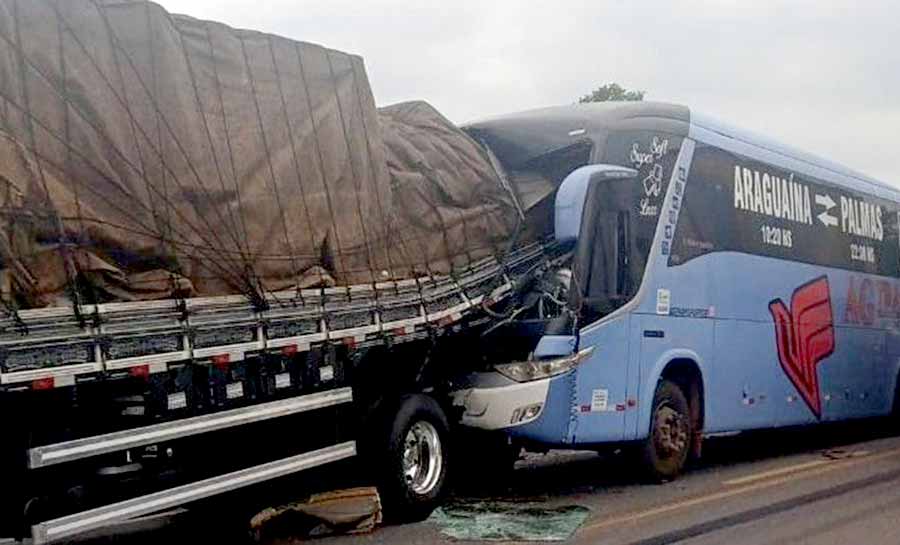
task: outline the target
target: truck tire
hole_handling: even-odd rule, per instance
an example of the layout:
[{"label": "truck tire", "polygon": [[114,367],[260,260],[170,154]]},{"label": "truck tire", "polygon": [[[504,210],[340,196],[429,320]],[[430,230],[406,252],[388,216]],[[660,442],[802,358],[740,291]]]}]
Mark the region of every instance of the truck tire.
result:
[{"label": "truck tire", "polygon": [[397,403],[392,405],[395,409],[385,411],[381,435],[382,439],[377,471],[378,489],[383,503],[385,519],[391,522],[412,522],[426,519],[443,499],[446,490],[449,456],[449,426],[446,416],[438,403],[429,396],[417,394],[402,397]]},{"label": "truck tire", "polygon": [[678,385],[667,380],[661,380],[657,386],[653,401],[649,434],[641,448],[641,460],[648,478],[655,482],[664,482],[676,478],[682,471],[690,454],[693,428],[689,404],[683,391]]}]

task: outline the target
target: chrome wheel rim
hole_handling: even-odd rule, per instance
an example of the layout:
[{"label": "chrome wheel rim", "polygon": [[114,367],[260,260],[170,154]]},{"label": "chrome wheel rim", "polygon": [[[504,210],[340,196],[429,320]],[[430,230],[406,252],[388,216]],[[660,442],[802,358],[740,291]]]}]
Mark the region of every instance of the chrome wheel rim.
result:
[{"label": "chrome wheel rim", "polygon": [[407,434],[404,442],[403,459],[403,471],[406,482],[411,491],[418,495],[425,495],[432,491],[440,479],[443,463],[442,449],[439,434],[433,425],[424,421],[419,421],[412,426]]}]

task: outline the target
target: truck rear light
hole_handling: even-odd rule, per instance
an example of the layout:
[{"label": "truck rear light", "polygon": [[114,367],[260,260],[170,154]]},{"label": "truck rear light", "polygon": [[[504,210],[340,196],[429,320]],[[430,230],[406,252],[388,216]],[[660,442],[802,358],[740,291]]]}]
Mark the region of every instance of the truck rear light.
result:
[{"label": "truck rear light", "polygon": [[281,352],[283,356],[290,357],[296,355],[298,352],[298,345],[288,345],[281,348]]},{"label": "truck rear light", "polygon": [[455,321],[454,316],[451,315],[438,320],[437,325],[440,327],[446,327],[453,324],[456,320]]},{"label": "truck rear light", "polygon": [[150,376],[150,366],[148,365],[138,365],[140,366],[130,367],[129,372],[132,377],[146,379]]},{"label": "truck rear light", "polygon": [[33,390],[49,390],[55,388],[55,381],[54,377],[48,377],[46,378],[40,379],[32,381],[31,385]]},{"label": "truck rear light", "polygon": [[222,355],[218,355],[211,358],[212,363],[218,370],[226,373],[230,365],[230,354],[224,354]]}]

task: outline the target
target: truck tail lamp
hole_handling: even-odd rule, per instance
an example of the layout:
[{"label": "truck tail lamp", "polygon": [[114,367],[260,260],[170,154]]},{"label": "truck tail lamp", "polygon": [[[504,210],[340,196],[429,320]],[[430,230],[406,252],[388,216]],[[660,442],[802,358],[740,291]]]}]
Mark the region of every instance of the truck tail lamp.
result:
[{"label": "truck tail lamp", "polygon": [[517,382],[527,382],[554,377],[569,371],[590,357],[593,352],[594,348],[590,347],[571,355],[560,358],[545,359],[496,365],[495,370],[508,378]]},{"label": "truck tail lamp", "polygon": [[47,377],[32,381],[31,386],[33,390],[37,391],[50,390],[55,388],[55,381],[54,377]]}]

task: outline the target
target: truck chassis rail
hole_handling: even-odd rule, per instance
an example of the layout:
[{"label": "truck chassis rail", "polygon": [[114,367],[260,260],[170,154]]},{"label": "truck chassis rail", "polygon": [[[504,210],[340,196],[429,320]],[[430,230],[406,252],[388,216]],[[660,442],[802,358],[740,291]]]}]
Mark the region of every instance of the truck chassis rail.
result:
[{"label": "truck chassis rail", "polygon": [[485,301],[498,301],[509,294],[518,279],[537,266],[560,257],[554,243],[534,243],[511,252],[502,262],[494,257],[483,259],[451,275],[335,288],[305,290],[267,294],[266,309],[255,308],[245,296],[231,296],[82,306],[77,309],[62,307],[22,311],[0,319],[0,390],[43,390],[73,386],[78,383],[163,373],[185,362],[235,363],[260,354],[294,355],[331,342],[352,347],[385,341],[402,342],[425,336],[429,328],[451,326]]}]

